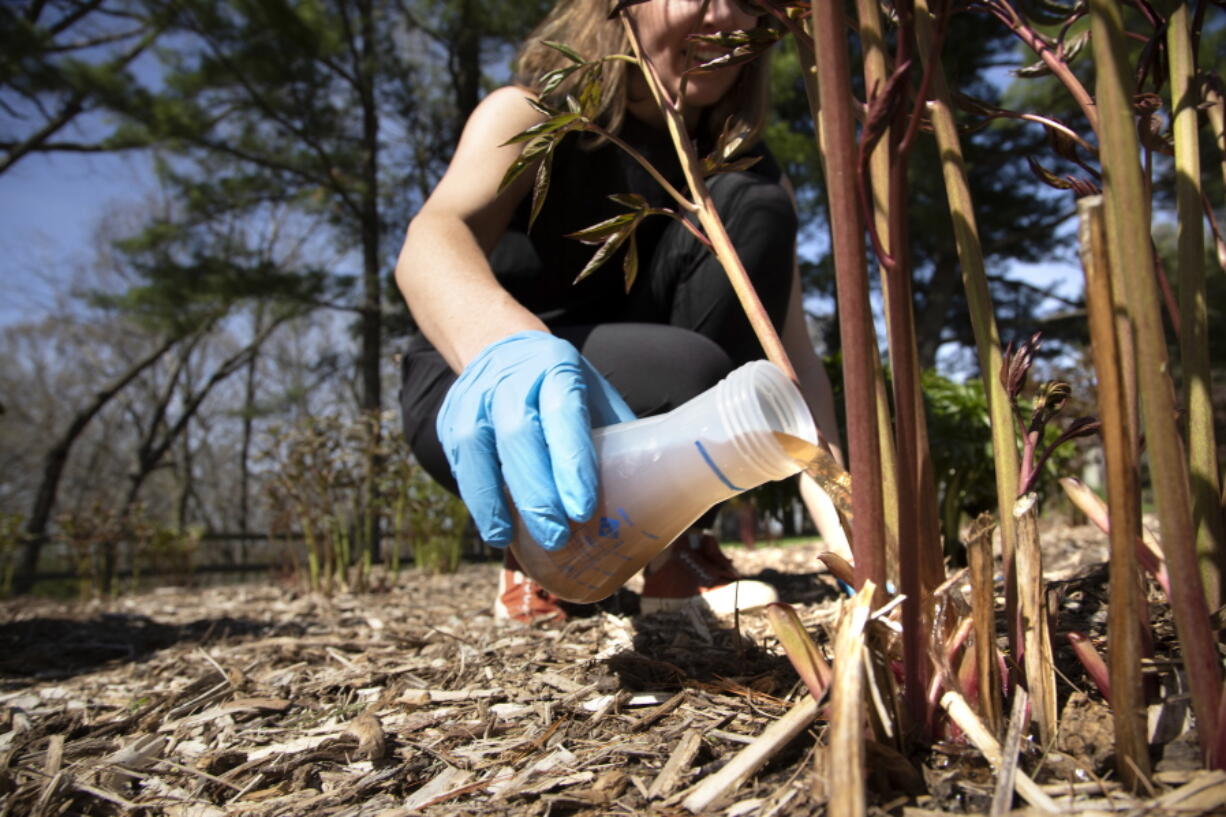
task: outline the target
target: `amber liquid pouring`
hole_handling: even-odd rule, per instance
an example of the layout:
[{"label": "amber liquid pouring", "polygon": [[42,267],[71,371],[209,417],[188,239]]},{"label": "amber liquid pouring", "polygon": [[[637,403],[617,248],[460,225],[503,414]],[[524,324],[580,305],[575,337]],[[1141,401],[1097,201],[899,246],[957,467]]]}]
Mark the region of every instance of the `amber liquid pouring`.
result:
[{"label": "amber liquid pouring", "polygon": [[815,444],[784,432],[775,431],[771,434],[790,458],[804,464],[805,470],[823,489],[829,496],[841,515],[848,521],[852,518],[851,495],[851,476],[834,458],[829,451]]}]

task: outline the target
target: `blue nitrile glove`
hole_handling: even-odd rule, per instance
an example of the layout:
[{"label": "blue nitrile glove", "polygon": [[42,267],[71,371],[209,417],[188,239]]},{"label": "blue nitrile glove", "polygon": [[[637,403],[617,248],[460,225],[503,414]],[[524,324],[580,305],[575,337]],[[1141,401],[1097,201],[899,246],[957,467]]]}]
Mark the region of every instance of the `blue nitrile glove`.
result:
[{"label": "blue nitrile glove", "polygon": [[512,539],[512,521],[503,488],[504,482],[530,535],[548,551],[562,546],[569,537],[568,519],[585,522],[596,509],[598,469],[590,428],[635,419],[622,397],[570,343],[545,332],[527,330],[488,345],[469,363],[448,392],[437,417],[437,432],[463,499],[474,518],[482,539],[494,546],[505,547]]}]

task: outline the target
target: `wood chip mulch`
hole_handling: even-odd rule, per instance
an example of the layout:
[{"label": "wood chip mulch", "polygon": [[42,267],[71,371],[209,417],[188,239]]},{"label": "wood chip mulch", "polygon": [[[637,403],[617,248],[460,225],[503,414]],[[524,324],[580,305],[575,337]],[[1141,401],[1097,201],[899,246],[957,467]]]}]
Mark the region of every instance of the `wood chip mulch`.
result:
[{"label": "wood chip mulch", "polygon": [[[94,815],[398,817],[402,815],[683,815],[683,796],[783,715],[803,692],[761,613],[744,614],[737,621],[696,614],[636,616],[634,594],[625,591],[609,605],[552,630],[494,620],[489,610],[496,591],[497,566],[466,563],[452,576],[405,571],[381,591],[327,598],[273,583],[199,589],[167,588],[102,602],[68,603],[23,599],[0,604],[0,815]],[[1206,772],[1169,750],[1151,791],[1127,793],[1112,781],[1110,750],[1087,746],[1024,753],[1023,764],[1069,814],[1226,814],[1226,775]],[[993,777],[984,759],[964,743],[948,739],[917,753],[907,774],[874,761],[868,800],[872,814],[987,813]],[[744,784],[716,801],[708,812],[738,817],[826,814],[824,791],[838,782],[821,779],[824,722],[816,721]],[[774,582],[813,632],[828,639],[842,597],[832,578],[819,573],[814,546],[733,552],[741,571]],[[1083,685],[1065,709],[1083,740],[1104,723],[1102,701]]]}]

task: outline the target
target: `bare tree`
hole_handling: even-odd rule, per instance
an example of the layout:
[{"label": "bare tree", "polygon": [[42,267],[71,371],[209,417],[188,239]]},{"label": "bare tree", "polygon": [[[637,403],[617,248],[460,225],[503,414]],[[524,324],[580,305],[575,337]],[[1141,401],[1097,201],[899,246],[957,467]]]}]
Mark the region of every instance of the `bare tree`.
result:
[{"label": "bare tree", "polygon": [[78,411],[68,425],[52,444],[43,458],[42,473],[25,529],[26,538],[21,563],[14,587],[18,593],[28,592],[32,585],[42,547],[47,542],[47,530],[66,465],[73,446],[95,416],[138,376],[163,357],[180,339],[176,337],[166,337],[148,354],[120,374],[97,392],[92,401]]}]

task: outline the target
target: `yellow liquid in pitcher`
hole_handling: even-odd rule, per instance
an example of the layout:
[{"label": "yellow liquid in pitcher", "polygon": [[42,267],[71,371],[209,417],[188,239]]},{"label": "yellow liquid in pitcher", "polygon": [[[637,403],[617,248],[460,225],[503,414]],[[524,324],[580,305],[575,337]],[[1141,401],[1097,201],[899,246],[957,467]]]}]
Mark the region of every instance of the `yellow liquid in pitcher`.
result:
[{"label": "yellow liquid in pitcher", "polygon": [[572,538],[559,550],[547,551],[533,543],[521,547],[518,535],[512,542],[511,548],[524,571],[549,591],[566,601],[589,603],[607,598],[669,545],[671,540],[639,527],[623,511],[613,517],[600,517],[581,525],[571,524]]}]

